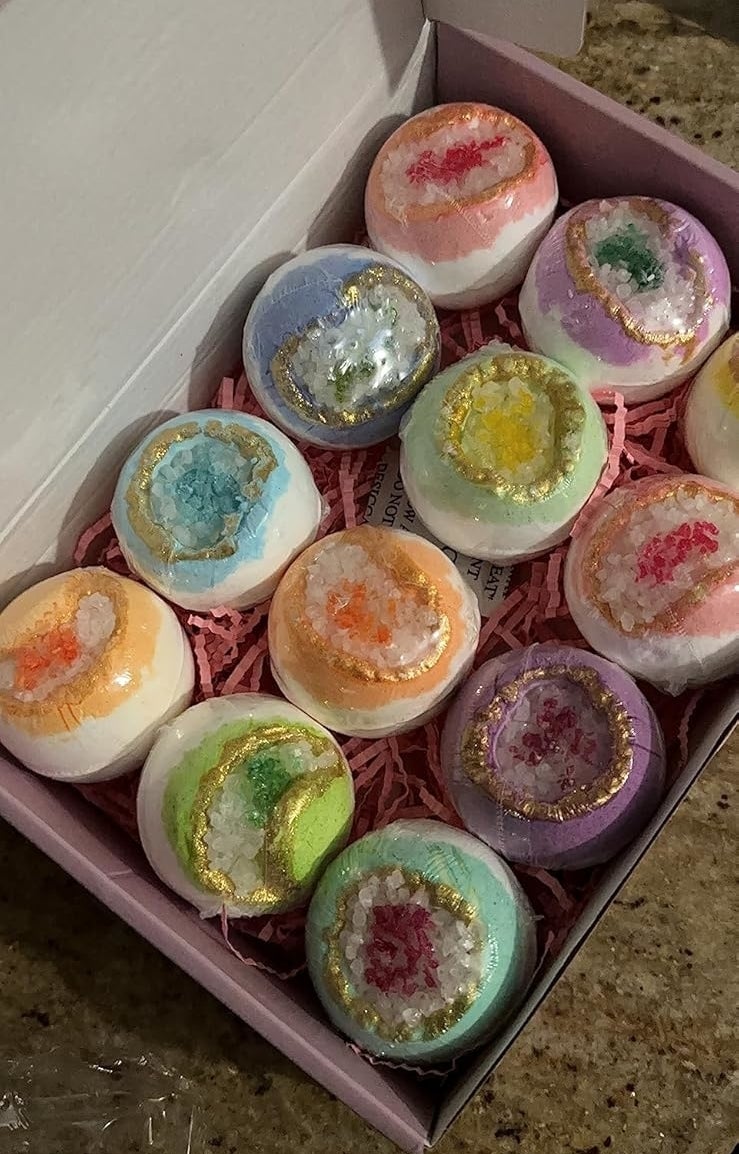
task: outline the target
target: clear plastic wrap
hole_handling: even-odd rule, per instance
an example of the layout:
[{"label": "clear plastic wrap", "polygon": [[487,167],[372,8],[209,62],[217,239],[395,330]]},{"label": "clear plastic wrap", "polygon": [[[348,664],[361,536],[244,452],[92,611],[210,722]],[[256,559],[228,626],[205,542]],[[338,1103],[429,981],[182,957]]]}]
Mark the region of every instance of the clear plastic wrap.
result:
[{"label": "clear plastic wrap", "polygon": [[326,870],[310,906],[305,936],[309,970],[317,991],[334,1023],[367,1052],[384,1058],[420,1065],[448,1060],[483,1041],[510,1014],[524,994],[534,972],[536,949],[533,910],[508,865],[475,837],[435,821],[398,821],[355,842]]},{"label": "clear plastic wrap", "polygon": [[705,364],[691,386],[683,418],[683,428],[687,448],[697,472],[739,491],[739,333],[735,333],[722,343]]},{"label": "clear plastic wrap", "polygon": [[417,514],[438,540],[461,553],[500,564],[514,564],[550,550],[567,538],[575,519],[597,485],[607,459],[607,436],[604,420],[594,400],[565,369],[546,358],[504,345],[491,344],[441,372],[425,389],[402,424],[401,472],[405,489]]},{"label": "clear plastic wrap", "polygon": [[287,698],[336,732],[355,736],[378,737],[414,728],[436,714],[470,668],[479,638],[480,614],[475,595],[439,547],[413,534],[365,525],[334,534],[311,547],[289,569],[273,597],[269,619],[269,645],[273,675]]},{"label": "clear plastic wrap", "polygon": [[23,592],[0,613],[0,741],[28,767],[51,778],[79,782],[102,781],[129,772],[142,763],[160,725],[178,714],[191,700],[194,684],[194,663],[188,639],[170,606],[145,587],[102,568],[84,568],[47,579]]},{"label": "clear plastic wrap", "polygon": [[381,442],[396,433],[402,413],[438,367],[440,344],[438,321],[428,296],[399,265],[363,247],[351,245],[333,245],[311,250],[285,263],[269,278],[254,302],[244,328],[243,360],[255,396],[268,416],[294,438],[335,449],[358,449]]},{"label": "clear plastic wrap", "polygon": [[83,1060],[79,1055],[54,1050],[35,1056],[0,1060],[0,1154],[122,1154],[123,1150],[138,1154],[203,1154],[205,1147],[192,1092],[186,1080],[169,1071],[149,1057]]},{"label": "clear plastic wrap", "polygon": [[296,447],[272,423],[241,413],[206,410],[171,419],[151,432],[131,454],[118,479],[111,512],[120,546],[132,570],[170,601],[187,609],[205,611],[224,606],[246,609],[270,597],[285,567],[316,536],[323,512],[322,501],[306,461]]},{"label": "clear plastic wrap", "polygon": [[638,196],[586,201],[558,219],[540,246],[530,266],[520,296],[521,319],[528,346],[568,367],[585,387],[595,390],[608,387],[621,391],[627,404],[658,398],[689,378],[724,337],[729,323],[731,285],[725,258],[708,230],[687,211],[667,202]]},{"label": "clear plastic wrap", "polygon": [[536,645],[502,655],[482,665],[467,682],[447,715],[442,741],[441,758],[452,799],[466,827],[509,860],[547,869],[581,869],[605,862],[633,839],[650,819],[663,793],[665,773],[664,741],[655,714],[632,678],[617,666],[582,649],[556,644]]}]

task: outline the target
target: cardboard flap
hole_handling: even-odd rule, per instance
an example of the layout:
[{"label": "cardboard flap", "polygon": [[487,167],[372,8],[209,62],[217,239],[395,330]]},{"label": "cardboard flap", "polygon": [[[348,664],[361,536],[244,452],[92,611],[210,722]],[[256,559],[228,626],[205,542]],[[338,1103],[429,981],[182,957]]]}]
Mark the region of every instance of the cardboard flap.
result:
[{"label": "cardboard flap", "polygon": [[563,56],[575,56],[582,46],[587,6],[586,0],[517,0],[514,4],[507,0],[423,0],[426,17],[499,39],[506,39],[527,48]]},{"label": "cardboard flap", "polygon": [[[8,596],[19,573],[27,583],[46,574],[35,565],[65,565],[80,516],[98,517],[123,457],[150,424],[173,409],[202,404],[214,389],[220,372],[238,363],[238,336],[252,296],[270,271],[296,247],[343,238],[335,207],[349,203],[361,212],[361,185],[376,148],[399,120],[430,99],[434,52],[420,0],[325,0],[312,11],[299,0],[212,0],[130,0],[124,5],[90,4],[88,0],[13,0],[0,4],[0,143],[4,164],[0,241],[0,290],[5,306],[0,316],[0,386],[4,421],[0,437],[0,585]],[[347,180],[356,182],[350,198],[335,195]],[[59,535],[63,546],[48,559],[45,552]]]}]

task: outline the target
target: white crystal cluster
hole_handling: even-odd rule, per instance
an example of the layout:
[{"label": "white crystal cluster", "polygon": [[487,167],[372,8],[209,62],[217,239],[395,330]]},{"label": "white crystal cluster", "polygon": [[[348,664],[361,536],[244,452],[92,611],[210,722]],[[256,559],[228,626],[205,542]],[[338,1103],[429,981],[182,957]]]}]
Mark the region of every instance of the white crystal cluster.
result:
[{"label": "white crystal cluster", "polygon": [[[704,493],[679,492],[653,504],[635,508],[624,529],[615,535],[596,575],[597,592],[600,599],[608,604],[613,615],[626,633],[631,632],[637,626],[648,625],[699,583],[711,571],[739,560],[739,522],[730,501],[712,501]],[[715,552],[702,554],[695,548],[672,570],[670,579],[660,582],[649,576],[640,579],[638,575],[639,556],[646,545],[658,535],[662,537],[685,523],[705,520],[718,528],[718,548]]]},{"label": "white crystal cluster", "polygon": [[110,598],[100,593],[92,593],[80,599],[72,624],[80,651],[77,659],[62,667],[53,661],[46,675],[33,690],[15,688],[15,663],[12,658],[0,663],[0,689],[10,691],[17,700],[26,702],[43,701],[58,688],[69,683],[92,667],[108,644],[116,625],[115,612]]},{"label": "white crystal cluster", "polygon": [[[397,670],[414,665],[426,659],[436,648],[441,622],[433,609],[420,603],[411,591],[401,588],[387,570],[378,565],[361,545],[340,542],[326,545],[315,557],[307,572],[305,614],[315,630],[331,647],[354,657],[368,661],[384,670]],[[350,627],[336,622],[344,607],[349,607],[354,624]]]},{"label": "white crystal cluster", "polygon": [[565,678],[536,683],[515,702],[495,740],[495,757],[496,775],[523,797],[546,803],[557,802],[574,788],[588,785],[603,772],[610,762],[612,750],[607,716],[595,708],[583,689]]},{"label": "white crystal cluster", "polygon": [[[601,201],[599,213],[592,215],[585,224],[587,256],[590,266],[603,286],[626,307],[633,318],[648,331],[670,334],[678,334],[691,330],[700,318],[704,307],[693,268],[677,261],[673,242],[665,233],[659,223],[636,211],[626,202]],[[664,270],[663,283],[653,288],[642,289],[622,262],[612,266],[606,263],[599,265],[594,254],[599,244],[613,235],[624,231],[630,224],[645,237],[647,246]]]},{"label": "white crystal cluster", "polygon": [[225,873],[231,880],[238,895],[244,897],[251,895],[264,881],[262,865],[258,859],[264,844],[264,830],[253,825],[245,817],[246,803],[243,786],[238,772],[230,773],[216,794],[208,812],[208,829],[205,838],[210,868]]},{"label": "white crystal cluster", "polygon": [[[369,874],[364,877],[356,895],[348,904],[344,926],[339,935],[339,942],[352,985],[357,996],[377,1010],[387,1028],[418,1028],[428,1016],[447,1008],[460,996],[475,990],[482,973],[482,951],[479,927],[470,926],[446,909],[435,904],[430,890],[423,886],[411,891],[401,870],[397,869],[386,876]],[[372,933],[373,906],[420,906],[431,914],[427,932],[433,948],[433,958],[436,963],[433,986],[429,988],[426,979],[427,966],[419,965],[415,992],[410,995],[384,991],[366,980],[365,971],[368,967],[368,948]]]},{"label": "white crystal cluster", "polygon": [[412,372],[427,344],[426,324],[414,302],[401,290],[391,285],[375,285],[347,311],[343,320],[334,324],[319,322],[302,337],[290,361],[291,372],[309,393],[319,407],[331,411],[350,411],[367,405],[380,407],[392,402],[394,392]]},{"label": "white crystal cluster", "polygon": [[[388,153],[381,167],[381,182],[388,210],[400,219],[410,206],[443,204],[472,197],[493,189],[502,181],[518,175],[524,167],[525,149],[529,139],[524,130],[516,126],[499,128],[485,118],[473,118],[444,126],[416,141],[404,140]],[[453,180],[424,179],[413,182],[407,171],[428,151],[441,163],[449,149],[459,145],[486,143],[499,136],[505,136],[505,141],[500,146],[482,151],[483,164],[468,169]]]}]

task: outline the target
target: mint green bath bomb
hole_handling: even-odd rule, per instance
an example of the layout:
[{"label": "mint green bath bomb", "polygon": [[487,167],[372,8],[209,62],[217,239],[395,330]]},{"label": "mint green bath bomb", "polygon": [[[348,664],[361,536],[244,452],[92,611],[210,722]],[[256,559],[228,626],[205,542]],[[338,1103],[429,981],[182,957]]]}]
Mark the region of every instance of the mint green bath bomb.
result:
[{"label": "mint green bath bomb", "polygon": [[489,1038],[521,1001],[532,977],[536,958],[534,917],[526,896],[504,861],[475,837],[434,820],[398,821],[351,844],[328,868],[312,897],[306,929],[306,947],[310,976],[327,1013],[337,1028],[370,1054],[413,1064],[443,1063]]}]

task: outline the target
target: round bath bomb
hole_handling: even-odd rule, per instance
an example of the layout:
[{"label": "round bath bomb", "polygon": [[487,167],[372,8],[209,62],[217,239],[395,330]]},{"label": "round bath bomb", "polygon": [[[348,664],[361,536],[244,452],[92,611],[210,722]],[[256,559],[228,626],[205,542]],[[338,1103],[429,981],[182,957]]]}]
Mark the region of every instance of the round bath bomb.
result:
[{"label": "round bath bomb", "polygon": [[336,732],[363,737],[378,737],[416,727],[438,712],[469,669],[476,649],[480,625],[479,607],[473,592],[444,553],[424,538],[398,530],[362,526],[330,535],[307,549],[283,577],[269,609],[269,644],[273,674],[285,697]]},{"label": "round bath bomb", "polygon": [[347,842],[354,809],[353,783],[349,768],[333,736],[294,707],[276,698],[254,693],[213,698],[194,706],[162,730],[144,766],[139,788],[137,810],[139,832],[148,860],[162,881],[205,915],[249,916],[286,911],[305,903],[327,861]]},{"label": "round bath bomb", "polygon": [[701,370],[691,387],[684,416],[684,432],[686,444],[693,463],[700,473],[739,491],[739,332],[728,338],[714,353]]},{"label": "round bath bomb", "polygon": [[398,821],[351,844],[331,865],[319,883],[309,909],[306,933],[308,967],[314,986],[334,1025],[367,1052],[386,1058],[416,1064],[444,1062],[483,1042],[519,1004],[531,979],[536,959],[534,920],[529,902],[509,868],[497,855],[472,836],[435,820]]},{"label": "round bath bomb", "polygon": [[253,394],[268,416],[290,435],[319,446],[344,450],[377,444],[396,433],[402,413],[439,365],[440,333],[434,309],[424,291],[395,263],[365,248],[349,245],[333,245],[311,250],[285,263],[267,280],[248,314],[243,337],[243,363]]},{"label": "round bath bomb", "polygon": [[138,767],[147,755],[159,727],[189,705],[194,685],[194,665],[189,643],[172,609],[147,588],[102,568],[83,568],[52,577],[23,592],[0,615],[0,742],[27,767],[49,778],[80,783],[108,780]]},{"label": "round bath bomb", "polygon": [[675,695],[688,686],[707,683],[736,671],[739,666],[739,497],[726,488],[703,477],[688,475],[652,477],[625,485],[607,495],[572,542],[565,567],[565,591],[570,614],[590,646],[634,674]]},{"label": "round bath bomb", "polygon": [[401,472],[407,495],[423,523],[444,544],[467,555],[505,564],[525,560],[554,547],[566,538],[575,519],[597,483],[606,460],[607,440],[603,416],[591,397],[565,369],[546,358],[502,345],[490,345],[439,374],[418,398],[402,429]]},{"label": "round bath bomb", "polygon": [[519,303],[524,332],[530,347],[564,364],[590,390],[608,387],[621,391],[627,404],[659,398],[692,375],[727,332],[730,303],[730,279],[726,260],[710,233],[689,213],[673,204],[645,197],[627,196],[583,203],[560,218],[543,241],[526,276]]},{"label": "round bath bomb", "polygon": [[151,586],[174,603],[191,610],[206,611],[223,605],[244,610],[270,597],[288,563],[315,538],[322,513],[321,499],[307,464],[298,450],[276,427],[261,419],[235,411],[205,410],[174,418],[151,432],[131,454],[119,477],[111,510],[114,528],[129,566]]},{"label": "round bath bomb", "polygon": [[650,819],[662,795],[665,770],[664,742],[655,714],[632,678],[617,666],[584,650],[548,643],[505,654],[486,663],[470,677],[448,714],[442,741],[442,763],[452,799],[466,827],[510,860],[548,869],[580,869],[606,861],[632,840]]},{"label": "round bath bomb", "polygon": [[436,305],[446,308],[469,308],[499,298],[522,281],[534,252],[552,222],[558,197],[557,182],[552,162],[541,141],[521,120],[497,108],[478,103],[452,103],[424,111],[401,125],[380,149],[370,173],[365,196],[365,212],[368,231],[374,247],[403,264],[428,293]]}]

